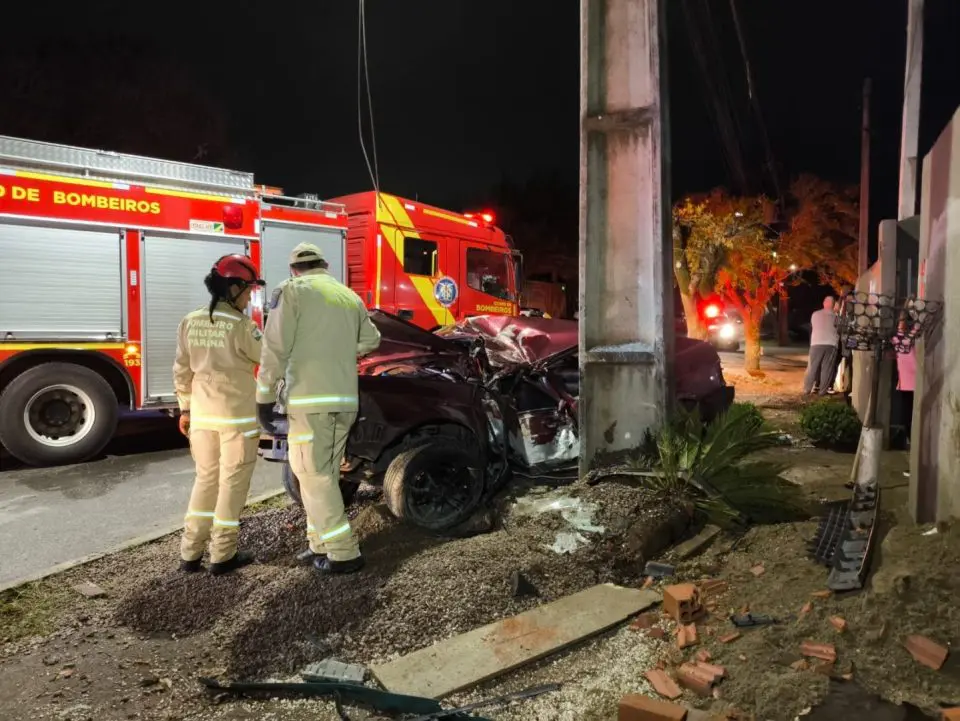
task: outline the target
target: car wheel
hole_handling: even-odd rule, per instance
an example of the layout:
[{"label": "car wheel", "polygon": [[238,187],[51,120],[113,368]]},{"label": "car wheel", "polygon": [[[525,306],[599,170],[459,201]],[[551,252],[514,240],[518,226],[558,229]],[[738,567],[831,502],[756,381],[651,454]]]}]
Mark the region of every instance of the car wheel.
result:
[{"label": "car wheel", "polygon": [[479,505],[484,493],[484,477],[476,449],[449,439],[438,439],[402,452],[390,463],[385,474],[383,488],[385,502],[390,510],[397,518],[426,529],[436,531],[449,529],[465,521]]},{"label": "car wheel", "polygon": [[13,379],[0,396],[0,441],[13,455],[29,465],[46,466],[82,462],[98,454],[111,439],[117,427],[119,412],[118,399],[105,379],[91,369],[74,363],[42,363],[24,372]]},{"label": "car wheel", "polygon": [[[289,463],[285,461],[282,465],[281,482],[289,498],[298,506],[303,507],[302,497],[299,480],[297,476],[293,471]],[[353,502],[360,484],[347,481],[341,478],[339,486],[344,505],[348,506]]]}]

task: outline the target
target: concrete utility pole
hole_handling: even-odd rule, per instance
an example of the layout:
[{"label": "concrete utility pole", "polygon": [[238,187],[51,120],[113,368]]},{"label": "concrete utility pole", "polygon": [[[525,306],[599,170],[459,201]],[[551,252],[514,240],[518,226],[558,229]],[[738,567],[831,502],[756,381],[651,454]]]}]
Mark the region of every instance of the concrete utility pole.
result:
[{"label": "concrete utility pole", "polygon": [[918,140],[922,78],[923,28],[924,0],[909,0],[903,113],[899,187],[898,220],[903,220],[916,215],[916,195]]},{"label": "concrete utility pole", "polygon": [[869,243],[869,201],[870,167],[870,99],[872,88],[872,79],[866,78],[863,86],[861,142],[861,157],[859,238],[858,251],[858,276],[863,275],[869,267],[868,247]]},{"label": "concrete utility pole", "polygon": [[668,416],[672,397],[673,317],[671,224],[665,78],[660,72],[666,56],[663,0],[581,0],[581,121],[580,186],[580,405],[581,471],[590,470],[597,455],[638,447],[646,430],[660,426]]}]

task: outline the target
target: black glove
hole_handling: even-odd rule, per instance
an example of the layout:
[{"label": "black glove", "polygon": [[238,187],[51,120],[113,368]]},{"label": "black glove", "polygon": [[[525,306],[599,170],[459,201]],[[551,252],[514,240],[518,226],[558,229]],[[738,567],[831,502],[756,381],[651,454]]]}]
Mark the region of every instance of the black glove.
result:
[{"label": "black glove", "polygon": [[257,418],[262,430],[271,435],[276,435],[278,431],[276,426],[277,416],[274,410],[274,403],[257,403]]}]

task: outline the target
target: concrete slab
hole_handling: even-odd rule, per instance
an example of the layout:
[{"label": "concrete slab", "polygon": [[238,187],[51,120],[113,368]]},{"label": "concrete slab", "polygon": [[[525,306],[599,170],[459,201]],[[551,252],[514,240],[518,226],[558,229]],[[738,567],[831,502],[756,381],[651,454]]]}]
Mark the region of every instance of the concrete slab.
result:
[{"label": "concrete slab", "polygon": [[660,594],[652,591],[631,589],[608,584],[601,584],[506,619],[467,632],[387,663],[371,667],[370,672],[388,690],[403,694],[441,698],[558,651],[569,645],[601,632],[659,602]]}]

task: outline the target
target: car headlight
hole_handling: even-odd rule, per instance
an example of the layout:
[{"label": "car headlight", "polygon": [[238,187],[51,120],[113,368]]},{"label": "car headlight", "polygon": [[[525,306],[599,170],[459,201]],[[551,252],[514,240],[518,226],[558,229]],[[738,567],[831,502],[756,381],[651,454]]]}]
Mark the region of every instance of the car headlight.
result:
[{"label": "car headlight", "polygon": [[729,340],[735,338],[736,334],[736,329],[732,323],[727,323],[722,325],[719,331],[719,337],[725,340]]}]

